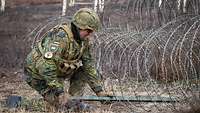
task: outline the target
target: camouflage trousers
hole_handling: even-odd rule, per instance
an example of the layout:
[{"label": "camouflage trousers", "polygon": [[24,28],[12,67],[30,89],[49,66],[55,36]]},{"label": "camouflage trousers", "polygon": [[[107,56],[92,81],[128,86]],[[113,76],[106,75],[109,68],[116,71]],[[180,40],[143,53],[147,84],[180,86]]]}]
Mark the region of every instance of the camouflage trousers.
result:
[{"label": "camouflage trousers", "polygon": [[[58,95],[55,94],[57,93],[51,90],[53,89],[50,89],[50,88],[47,84],[45,80],[41,80],[33,78],[32,75],[34,73],[26,72],[25,73],[26,77],[27,75],[26,81],[33,89],[37,90],[39,94],[41,94],[48,103],[52,104],[57,102],[58,101],[57,98],[58,100]],[[83,94],[84,89],[87,82],[86,83],[87,79],[87,78],[81,70],[78,70],[78,71],[74,73],[72,77],[69,79],[70,85],[68,91],[68,92],[70,95],[71,96],[82,96]],[[64,78],[60,78],[58,79],[62,82],[64,82]]]}]

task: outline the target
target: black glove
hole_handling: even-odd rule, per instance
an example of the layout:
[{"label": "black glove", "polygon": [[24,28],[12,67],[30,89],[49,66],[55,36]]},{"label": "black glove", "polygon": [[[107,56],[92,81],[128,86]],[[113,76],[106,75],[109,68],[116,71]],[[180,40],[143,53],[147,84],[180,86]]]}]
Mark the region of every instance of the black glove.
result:
[{"label": "black glove", "polygon": [[[112,98],[113,96],[111,94],[104,92],[106,91],[102,91],[95,94],[100,97],[108,97]],[[103,104],[111,104],[111,101],[100,101],[102,105]]]},{"label": "black glove", "polygon": [[100,97],[114,97],[112,95],[104,91],[100,91],[102,92],[97,92],[96,95]]}]

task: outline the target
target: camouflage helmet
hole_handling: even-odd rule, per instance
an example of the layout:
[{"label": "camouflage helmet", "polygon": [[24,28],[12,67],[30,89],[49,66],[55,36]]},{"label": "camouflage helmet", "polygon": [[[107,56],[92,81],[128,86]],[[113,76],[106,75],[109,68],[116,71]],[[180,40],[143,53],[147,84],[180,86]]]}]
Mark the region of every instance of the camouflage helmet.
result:
[{"label": "camouflage helmet", "polygon": [[78,10],[74,15],[72,19],[72,23],[74,23],[78,28],[83,29],[89,29],[93,31],[98,31],[100,29],[101,23],[100,25],[100,20],[97,14],[97,13],[92,10],[88,8],[82,8]]}]

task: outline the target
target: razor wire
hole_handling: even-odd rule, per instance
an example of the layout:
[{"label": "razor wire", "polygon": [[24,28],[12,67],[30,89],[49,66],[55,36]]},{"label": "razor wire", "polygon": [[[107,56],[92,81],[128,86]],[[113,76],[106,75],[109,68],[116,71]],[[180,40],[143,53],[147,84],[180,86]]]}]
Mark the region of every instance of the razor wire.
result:
[{"label": "razor wire", "polygon": [[182,109],[190,103],[192,99],[199,99],[200,84],[199,81],[200,80],[199,75],[199,38],[200,16],[188,17],[190,16],[186,17],[180,17],[173,20],[164,25],[158,29],[149,31],[131,31],[123,30],[120,28],[106,28],[102,31],[97,33],[95,36],[94,51],[94,55],[97,61],[97,68],[106,79],[105,82],[105,88],[110,92],[115,95],[126,96],[139,96],[143,95],[148,96],[156,96],[160,97],[164,96],[173,98],[174,97],[181,101],[180,105],[172,103],[162,104],[153,103],[150,108],[146,107],[148,104],[141,103],[137,104],[129,103],[122,103],[128,106],[129,112],[134,112],[132,111],[141,112],[149,112],[156,109],[165,112],[167,108],[173,112]]},{"label": "razor wire", "polygon": [[[93,54],[97,62],[96,66],[100,73],[105,78],[104,81],[105,90],[117,96],[137,96],[162,97],[177,98],[179,102],[175,103],[155,103],[157,102],[150,103],[140,102],[136,103],[128,102],[127,103],[121,102],[112,104],[109,109],[114,112],[158,112],[174,112],[188,108],[193,104],[191,101],[199,99],[199,65],[200,61],[199,54],[199,35],[200,17],[196,16],[197,10],[188,12],[190,14],[182,15],[177,8],[177,3],[165,1],[159,7],[158,0],[129,0],[124,3],[119,1],[109,3],[105,6],[103,22],[104,24],[104,29],[94,35]],[[40,37],[44,30],[55,23],[55,21],[62,20],[61,17],[45,24],[36,35],[36,40]]]},{"label": "razor wire", "polygon": [[156,28],[180,16],[185,14],[189,14],[198,15],[199,13],[200,8],[199,6],[200,2],[197,0],[186,0],[185,4],[182,0],[130,0],[126,1],[114,0],[107,0],[105,4],[104,17],[103,15],[104,25],[105,26],[112,24],[119,24],[117,23],[124,24],[131,24],[132,27],[142,30],[145,29],[151,29],[154,27]]}]

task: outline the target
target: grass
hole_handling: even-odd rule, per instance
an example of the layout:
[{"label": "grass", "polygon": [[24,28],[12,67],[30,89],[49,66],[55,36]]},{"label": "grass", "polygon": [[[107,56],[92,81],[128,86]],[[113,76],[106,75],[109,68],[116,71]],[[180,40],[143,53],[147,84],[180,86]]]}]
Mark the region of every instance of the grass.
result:
[{"label": "grass", "polygon": [[[49,112],[45,102],[41,100],[41,96],[34,90],[27,85],[22,79],[22,77],[19,72],[18,75],[11,75],[2,79],[1,78],[0,87],[0,101],[2,101],[0,107],[0,112],[5,113],[52,113],[50,112]],[[109,78],[105,80],[105,82],[104,86],[105,86],[107,92],[111,94],[121,96],[121,95],[128,96],[144,95],[157,96],[163,96],[167,97],[172,96],[185,98],[183,97],[186,96],[190,97],[192,95],[184,95],[183,90],[178,84],[173,84],[172,86],[168,85],[157,84],[155,81],[148,81],[138,82],[133,79],[129,79],[129,81],[121,81],[121,83],[116,79],[109,79]],[[92,113],[122,113],[120,112],[127,113],[133,112],[152,113],[173,112],[178,110],[181,109],[190,109],[189,105],[186,100],[185,102],[181,103],[174,104],[170,103],[135,103],[125,102],[127,103],[120,102],[114,103],[107,105],[103,105],[99,103],[101,102],[87,102],[91,105],[95,107],[95,111]],[[19,95],[28,99],[21,108],[13,109],[9,109],[5,107],[5,99],[10,95]],[[85,93],[85,95],[93,95],[92,91],[87,86]],[[54,113],[64,113],[63,111],[61,112],[55,112],[54,110]],[[66,82],[66,86],[68,86],[68,82]]]}]

